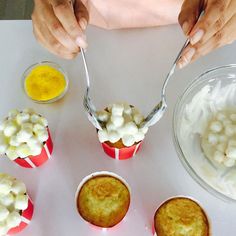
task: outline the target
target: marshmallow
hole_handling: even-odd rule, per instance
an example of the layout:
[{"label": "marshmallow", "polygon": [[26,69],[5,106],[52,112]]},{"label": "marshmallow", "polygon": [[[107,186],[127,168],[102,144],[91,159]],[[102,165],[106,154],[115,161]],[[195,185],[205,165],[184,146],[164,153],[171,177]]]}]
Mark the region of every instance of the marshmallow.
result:
[{"label": "marshmallow", "polygon": [[134,135],[135,141],[135,142],[139,142],[144,139],[145,136],[144,133],[139,131],[139,132]]},{"label": "marshmallow", "polygon": [[27,123],[23,123],[21,126],[22,129],[28,129],[26,128],[33,130],[33,124],[28,122]]},{"label": "marshmallow", "polygon": [[116,127],[121,127],[124,123],[124,118],[122,116],[112,115],[111,117],[111,121],[115,126]]},{"label": "marshmallow", "polygon": [[13,228],[17,226],[21,223],[21,217],[19,213],[15,211],[11,212],[8,216],[6,222],[7,220],[7,225],[9,228]]},{"label": "marshmallow", "polygon": [[107,122],[109,118],[109,113],[106,111],[99,111],[101,112],[97,112],[98,121],[99,120],[102,122]]},{"label": "marshmallow", "polygon": [[229,137],[233,136],[235,132],[235,126],[230,124],[229,124],[225,126],[225,134]]},{"label": "marshmallow", "polygon": [[11,146],[15,146],[15,147],[20,145],[20,141],[19,143],[16,135],[12,135],[14,136],[11,136],[9,143]]},{"label": "marshmallow", "polygon": [[16,147],[16,151],[19,157],[21,158],[25,158],[31,155],[31,151],[30,147],[26,144],[21,144],[20,146]]},{"label": "marshmallow", "polygon": [[13,193],[17,195],[18,194],[22,194],[26,193],[26,187],[24,183],[18,180],[14,180],[12,185],[11,190]]},{"label": "marshmallow", "polygon": [[17,141],[21,143],[27,142],[32,136],[33,134],[32,129],[28,128],[23,128],[25,129],[21,129],[17,134]]},{"label": "marshmallow", "polygon": [[133,122],[129,122],[125,124],[124,129],[126,130],[126,134],[131,135],[135,135],[138,131],[138,129],[135,123]]},{"label": "marshmallow", "polygon": [[28,205],[28,196],[26,195],[20,194],[16,196],[15,201],[15,205],[14,203],[15,209],[21,210],[23,210],[27,209]]},{"label": "marshmallow", "polygon": [[111,131],[111,133],[110,131],[108,135],[109,137],[109,141],[112,143],[117,143],[115,142],[119,141],[120,137],[121,138],[119,134],[117,134],[119,133],[115,131]]},{"label": "marshmallow", "polygon": [[122,116],[124,109],[124,108],[123,104],[113,104],[111,111],[112,111],[112,115],[117,116]]},{"label": "marshmallow", "polygon": [[40,130],[44,130],[45,128],[43,125],[39,124],[35,124],[33,127],[33,132],[36,133]]},{"label": "marshmallow", "polygon": [[3,131],[6,125],[7,120],[2,120],[4,121],[0,121],[0,131]]},{"label": "marshmallow", "polygon": [[10,230],[9,229],[7,226],[6,221],[1,221],[0,224],[0,236],[4,236],[8,234],[6,233]]},{"label": "marshmallow", "polygon": [[144,119],[144,117],[140,114],[136,114],[133,116],[134,122],[138,125],[142,124],[141,123]]},{"label": "marshmallow", "polygon": [[209,133],[208,136],[208,142],[213,145],[217,144],[218,142],[218,135],[211,133]]},{"label": "marshmallow", "polygon": [[110,121],[106,124],[106,128],[108,132],[115,130],[116,130],[116,126]]},{"label": "marshmallow", "polygon": [[100,142],[102,143],[108,141],[108,134],[106,130],[99,130],[98,133],[98,137]]},{"label": "marshmallow", "polygon": [[227,167],[231,167],[234,166],[235,162],[235,160],[233,159],[229,159],[231,158],[227,159],[224,161],[224,165]]},{"label": "marshmallow", "polygon": [[222,113],[218,113],[216,117],[219,121],[223,121],[227,119],[226,115]]},{"label": "marshmallow", "polygon": [[16,120],[19,125],[21,125],[21,124],[29,121],[30,117],[31,116],[27,113],[21,112],[23,113],[19,113],[16,117]]},{"label": "marshmallow", "polygon": [[126,135],[122,137],[122,141],[124,145],[128,147],[133,145],[135,142],[134,136],[130,135]]},{"label": "marshmallow", "polygon": [[9,111],[8,116],[9,118],[13,119],[17,118],[16,117],[19,113],[20,112],[16,109],[13,109]]},{"label": "marshmallow", "polygon": [[38,114],[32,114],[30,117],[30,121],[33,123],[37,123],[39,121],[40,117]]},{"label": "marshmallow", "polygon": [[39,144],[36,144],[30,147],[31,153],[32,156],[36,156],[40,154],[42,151],[43,145],[41,143],[37,143]]},{"label": "marshmallow", "polygon": [[37,135],[38,140],[43,143],[44,142],[48,139],[49,135],[48,137],[48,133],[47,130],[43,129],[45,130],[38,130]]},{"label": "marshmallow", "polygon": [[49,126],[48,125],[48,122],[46,118],[42,117],[39,118],[39,123],[45,127]]},{"label": "marshmallow", "polygon": [[14,146],[9,146],[6,151],[6,153],[7,157],[11,160],[15,160],[16,159],[19,157],[17,152],[17,148]]},{"label": "marshmallow", "polygon": [[230,118],[232,121],[236,121],[236,114],[232,114],[231,113]]},{"label": "marshmallow", "polygon": [[5,154],[6,151],[8,147],[8,145],[7,141],[2,133],[0,133],[0,155]]},{"label": "marshmallow", "polygon": [[227,144],[225,143],[219,143],[218,145],[217,143],[216,149],[219,151],[224,153],[227,147]]},{"label": "marshmallow", "polygon": [[0,203],[4,206],[8,207],[12,204],[14,203],[14,198],[13,194],[10,193],[6,195],[4,194],[0,194]]},{"label": "marshmallow", "polygon": [[133,114],[132,113],[132,110],[129,104],[125,103],[127,104],[124,104],[124,114],[129,115]]},{"label": "marshmallow", "polygon": [[2,178],[1,180],[0,178],[0,194],[9,194],[11,190],[12,182],[11,180],[6,178]]},{"label": "marshmallow", "polygon": [[9,137],[13,135],[17,132],[18,128],[16,124],[14,122],[10,121],[6,122],[6,124],[3,133],[4,131],[4,135],[7,137]]},{"label": "marshmallow", "polygon": [[4,206],[0,204],[0,221],[2,221],[6,219],[9,214],[9,213],[8,209]]},{"label": "marshmallow", "polygon": [[210,130],[213,132],[217,133],[221,131],[223,127],[221,122],[219,121],[213,121],[210,125]]},{"label": "marshmallow", "polygon": [[214,154],[214,157],[213,157],[215,161],[219,162],[217,163],[222,163],[224,161],[225,157],[224,153],[220,151],[216,151]]}]

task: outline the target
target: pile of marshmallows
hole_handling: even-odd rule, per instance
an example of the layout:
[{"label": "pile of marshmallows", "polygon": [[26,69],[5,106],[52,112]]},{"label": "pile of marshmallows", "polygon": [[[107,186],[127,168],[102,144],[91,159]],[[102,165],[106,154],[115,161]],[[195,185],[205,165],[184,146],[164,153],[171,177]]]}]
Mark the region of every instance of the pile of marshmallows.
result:
[{"label": "pile of marshmallows", "polygon": [[44,143],[48,138],[48,133],[47,128],[48,124],[47,120],[43,117],[37,114],[31,109],[26,109],[21,112],[17,110],[13,110],[9,112],[8,117],[0,123],[0,154],[6,154],[12,161],[18,157],[23,158],[30,156],[30,155],[35,156],[40,154]]},{"label": "pile of marshmallows", "polygon": [[27,209],[28,205],[28,197],[26,194],[26,188],[24,184],[20,181],[6,174],[0,173],[0,235],[6,235],[9,230],[17,226],[21,223],[21,215],[20,215],[23,210]]},{"label": "pile of marshmallows", "polygon": [[212,149],[213,150],[213,160],[227,167],[231,167],[235,165],[236,163],[236,113],[224,112],[219,112],[214,119],[209,124],[208,129],[205,134],[205,138]]},{"label": "pile of marshmallows", "polygon": [[149,128],[139,128],[139,126],[144,119],[143,115],[135,108],[126,103],[116,103],[111,105],[105,110],[97,113],[98,119],[104,123],[106,128],[98,131],[98,136],[101,143],[108,141],[112,143],[115,143],[121,139],[124,146],[129,147],[142,140],[143,140]]}]

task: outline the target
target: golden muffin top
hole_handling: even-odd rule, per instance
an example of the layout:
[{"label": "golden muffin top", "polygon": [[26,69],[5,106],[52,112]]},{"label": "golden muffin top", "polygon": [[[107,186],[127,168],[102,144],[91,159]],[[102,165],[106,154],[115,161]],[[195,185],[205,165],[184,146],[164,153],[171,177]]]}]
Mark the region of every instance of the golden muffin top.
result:
[{"label": "golden muffin top", "polygon": [[209,223],[206,215],[200,206],[194,201],[188,198],[178,197],[180,198],[174,198],[167,201],[163,204],[161,206],[156,212],[154,219],[155,229],[158,236],[210,236],[209,229]]},{"label": "golden muffin top", "polygon": [[84,219],[94,225],[101,227],[107,228],[112,227],[117,224],[123,219],[127,212],[129,207],[130,201],[130,193],[126,185],[122,181],[115,177],[107,175],[100,175],[92,178],[85,182],[79,192],[77,199],[77,207],[80,214]]}]

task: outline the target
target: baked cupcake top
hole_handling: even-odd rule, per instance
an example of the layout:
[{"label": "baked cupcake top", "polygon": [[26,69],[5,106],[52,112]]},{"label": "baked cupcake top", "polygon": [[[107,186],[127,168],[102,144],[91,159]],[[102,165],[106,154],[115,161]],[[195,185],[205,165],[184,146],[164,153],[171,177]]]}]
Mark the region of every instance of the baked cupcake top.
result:
[{"label": "baked cupcake top", "polygon": [[12,110],[8,113],[8,117],[0,122],[0,155],[5,154],[7,155],[9,159],[13,160],[19,157],[24,158],[31,155],[35,156],[40,154],[44,143],[48,138],[48,133],[47,128],[48,124],[47,119],[36,113],[31,109],[25,109],[21,112],[16,109]]},{"label": "baked cupcake top", "polygon": [[130,204],[130,193],[126,185],[122,181],[115,177],[107,175],[99,175],[92,178],[85,182],[81,188],[77,197],[77,207],[80,214],[85,220],[92,224],[100,227],[107,228],[112,227],[117,224],[123,219],[127,212]]},{"label": "baked cupcake top", "polygon": [[178,197],[179,198],[174,198],[167,201],[161,205],[158,209],[155,214],[154,220],[155,230],[158,236],[209,236],[209,223],[206,215],[201,207],[194,201],[188,198]]},{"label": "baked cupcake top", "polygon": [[138,109],[126,103],[116,103],[111,105],[106,109],[97,113],[99,120],[104,123],[105,127],[103,130],[99,130],[98,133],[99,140],[101,143],[106,142],[112,144],[121,143],[117,146],[124,146],[128,147],[133,145],[143,140],[149,128],[139,128],[139,126],[144,119],[143,115],[142,115]]},{"label": "baked cupcake top", "polygon": [[23,210],[27,209],[28,205],[28,197],[26,194],[26,188],[24,183],[9,175],[2,173],[0,173],[0,235],[6,235],[9,230],[19,225],[21,221],[21,214]]}]

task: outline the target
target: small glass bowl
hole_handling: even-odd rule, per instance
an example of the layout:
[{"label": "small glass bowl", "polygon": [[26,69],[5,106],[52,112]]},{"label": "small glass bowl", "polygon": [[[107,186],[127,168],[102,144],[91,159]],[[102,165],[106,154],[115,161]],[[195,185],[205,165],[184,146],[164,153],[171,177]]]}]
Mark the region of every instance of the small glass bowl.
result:
[{"label": "small glass bowl", "polygon": [[[22,76],[22,85],[24,92],[29,99],[37,103],[45,104],[52,103],[57,101],[63,97],[65,97],[64,96],[68,90],[69,85],[69,81],[68,77],[66,73],[61,67],[61,66],[53,62],[47,61],[41,61],[43,62],[36,63],[27,68],[24,72]],[[66,85],[64,91],[56,97],[52,98],[53,99],[46,100],[40,101],[42,100],[36,100],[30,97],[27,93],[25,85],[25,80],[29,74],[32,70],[41,65],[46,65],[50,66],[54,68],[63,74],[64,78],[66,82]]]},{"label": "small glass bowl", "polygon": [[[206,86],[208,86],[208,92],[216,91],[216,88],[223,89],[229,85],[236,89],[236,65],[227,65],[212,69],[204,73],[197,78],[189,85],[180,98],[175,107],[173,118],[173,139],[177,153],[183,165],[187,171],[193,178],[193,179],[209,192],[220,199],[236,203],[236,166],[229,168],[213,164],[204,154],[201,148],[200,139],[200,134],[196,134],[195,132],[199,127],[203,127],[200,122],[202,120],[198,117],[202,117],[207,113],[202,113],[203,106],[210,108],[210,101],[204,98],[204,103],[201,103],[203,95],[199,93]],[[191,125],[186,126],[186,120],[191,119]],[[195,105],[191,108],[190,104],[195,97]],[[233,105],[236,111],[236,99],[234,99]],[[221,96],[214,100],[213,102],[217,101],[225,96]],[[218,90],[222,92],[226,90]],[[229,95],[222,93],[226,96]],[[194,113],[192,117],[190,115]],[[207,114],[212,114],[211,112]],[[232,93],[236,95],[236,93]]]}]

